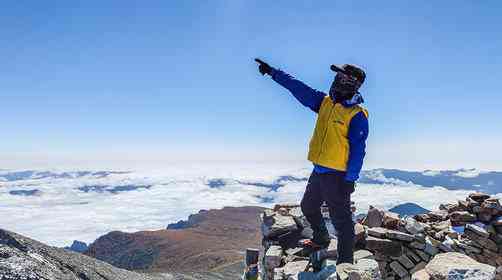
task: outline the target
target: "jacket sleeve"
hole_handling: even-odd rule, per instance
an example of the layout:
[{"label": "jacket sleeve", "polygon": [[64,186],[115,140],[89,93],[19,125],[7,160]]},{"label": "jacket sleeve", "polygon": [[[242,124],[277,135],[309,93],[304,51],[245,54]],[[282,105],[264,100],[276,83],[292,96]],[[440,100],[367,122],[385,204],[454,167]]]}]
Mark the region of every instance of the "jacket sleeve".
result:
[{"label": "jacket sleeve", "polygon": [[368,120],[366,116],[363,112],[358,112],[352,119],[350,123],[348,135],[349,145],[349,157],[347,166],[347,170],[345,179],[352,182],[356,181],[359,177],[360,172],[363,164],[363,160],[365,156],[366,140],[368,136]]},{"label": "jacket sleeve", "polygon": [[271,75],[273,80],[285,88],[289,90],[298,101],[303,105],[318,113],[322,102],[326,94],[311,88],[302,82],[296,79],[290,75],[282,71],[277,69],[273,69]]}]

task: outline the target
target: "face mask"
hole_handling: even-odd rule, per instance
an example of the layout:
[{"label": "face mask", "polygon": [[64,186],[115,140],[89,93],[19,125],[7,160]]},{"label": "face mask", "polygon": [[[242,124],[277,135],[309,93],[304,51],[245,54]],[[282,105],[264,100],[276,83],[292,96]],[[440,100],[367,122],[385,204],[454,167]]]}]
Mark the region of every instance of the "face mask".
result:
[{"label": "face mask", "polygon": [[333,101],[340,102],[351,99],[357,92],[358,88],[360,87],[361,83],[354,78],[345,74],[341,73],[337,73],[333,82],[330,89],[329,94]]}]

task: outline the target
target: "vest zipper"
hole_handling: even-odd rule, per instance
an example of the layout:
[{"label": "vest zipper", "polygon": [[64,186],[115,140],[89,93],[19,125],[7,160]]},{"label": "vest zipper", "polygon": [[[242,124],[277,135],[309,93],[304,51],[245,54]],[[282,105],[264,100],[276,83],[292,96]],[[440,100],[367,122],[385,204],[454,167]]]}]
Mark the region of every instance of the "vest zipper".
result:
[{"label": "vest zipper", "polygon": [[325,129],[323,139],[322,137],[321,145],[319,150],[318,159],[318,161],[320,157],[323,149],[325,140],[327,133],[327,131],[329,127],[329,120],[331,119],[331,115],[333,110],[336,105],[336,103],[330,108],[330,112],[328,116],[327,124]]}]

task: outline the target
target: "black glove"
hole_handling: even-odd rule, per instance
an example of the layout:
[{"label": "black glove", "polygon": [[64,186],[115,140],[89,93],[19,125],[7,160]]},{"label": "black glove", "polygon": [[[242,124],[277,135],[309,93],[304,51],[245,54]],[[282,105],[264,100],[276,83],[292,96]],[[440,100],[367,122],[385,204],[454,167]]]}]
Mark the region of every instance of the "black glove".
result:
[{"label": "black glove", "polygon": [[257,58],[255,58],[255,60],[258,64],[259,62],[259,72],[263,75],[267,74],[271,76],[272,68],[270,65],[263,61]]}]

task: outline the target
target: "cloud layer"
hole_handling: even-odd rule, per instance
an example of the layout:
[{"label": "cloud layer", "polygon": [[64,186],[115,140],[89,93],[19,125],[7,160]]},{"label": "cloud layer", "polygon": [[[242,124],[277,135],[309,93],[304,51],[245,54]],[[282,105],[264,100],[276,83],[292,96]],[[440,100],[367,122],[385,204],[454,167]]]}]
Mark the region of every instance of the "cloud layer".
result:
[{"label": "cloud layer", "polygon": [[[151,230],[164,228],[169,224],[185,218],[190,214],[203,209],[250,205],[271,206],[276,203],[300,201],[311,169],[309,165],[248,164],[211,166],[199,165],[172,166],[159,171],[109,172],[70,172],[71,176],[63,176],[64,172],[60,171],[45,172],[45,176],[29,174],[24,177],[10,177],[17,179],[0,181],[0,205],[2,216],[0,227],[15,231],[57,246],[69,245],[74,239],[86,242],[91,242],[101,235],[113,230],[132,232],[142,230]],[[370,205],[389,208],[404,202],[413,202],[429,209],[437,208],[441,203],[464,198],[471,190],[451,190],[441,187],[426,187],[394,179],[380,178],[384,180],[360,184],[353,195],[359,212],[365,212]],[[12,172],[3,171],[0,176]]]}]

